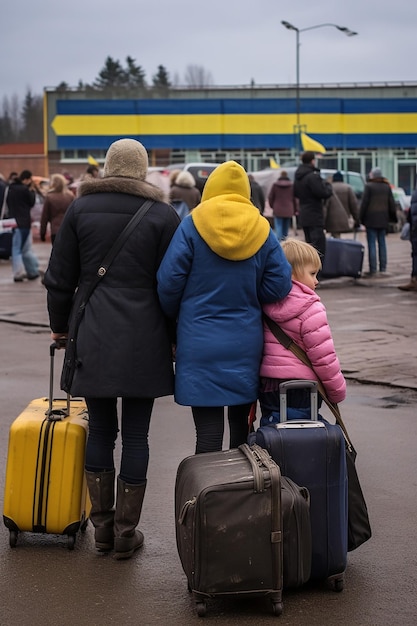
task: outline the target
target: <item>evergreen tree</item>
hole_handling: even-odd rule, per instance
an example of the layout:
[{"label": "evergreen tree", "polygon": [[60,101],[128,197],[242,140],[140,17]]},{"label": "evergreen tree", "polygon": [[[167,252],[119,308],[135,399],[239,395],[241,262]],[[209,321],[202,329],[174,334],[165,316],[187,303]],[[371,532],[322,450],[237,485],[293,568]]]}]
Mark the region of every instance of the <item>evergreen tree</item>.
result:
[{"label": "evergreen tree", "polygon": [[14,143],[17,139],[13,131],[13,127],[12,120],[10,114],[10,107],[8,99],[6,95],[3,100],[2,107],[2,115],[0,119],[0,144]]},{"label": "evergreen tree", "polygon": [[108,56],[105,61],[105,64],[103,68],[99,73],[98,78],[93,82],[93,87],[100,90],[114,90],[126,86],[126,74],[119,61],[117,61]]},{"label": "evergreen tree", "polygon": [[56,87],[56,91],[60,93],[64,93],[70,89],[69,84],[64,81],[63,81]]},{"label": "evergreen tree", "polygon": [[152,89],[153,93],[158,97],[168,97],[169,91],[171,87],[171,82],[169,78],[169,75],[166,69],[163,65],[159,65],[157,73],[152,77],[153,86]]},{"label": "evergreen tree", "polygon": [[6,95],[3,99],[2,105],[1,130],[1,143],[15,143],[20,141],[20,133],[22,126],[20,104],[17,94],[15,94],[9,99]]},{"label": "evergreen tree", "polygon": [[157,73],[153,77],[153,86],[159,88],[168,89],[172,86],[169,78],[169,75],[166,69],[163,65],[159,65]]},{"label": "evergreen tree", "polygon": [[126,59],[127,68],[125,72],[126,76],[126,86],[131,89],[138,88],[146,88],[145,72],[141,66],[137,65],[135,60],[131,57],[129,55]]},{"label": "evergreen tree", "polygon": [[20,135],[21,141],[27,143],[35,143],[43,141],[43,102],[41,96],[33,96],[29,89],[26,94],[22,110],[22,127]]}]

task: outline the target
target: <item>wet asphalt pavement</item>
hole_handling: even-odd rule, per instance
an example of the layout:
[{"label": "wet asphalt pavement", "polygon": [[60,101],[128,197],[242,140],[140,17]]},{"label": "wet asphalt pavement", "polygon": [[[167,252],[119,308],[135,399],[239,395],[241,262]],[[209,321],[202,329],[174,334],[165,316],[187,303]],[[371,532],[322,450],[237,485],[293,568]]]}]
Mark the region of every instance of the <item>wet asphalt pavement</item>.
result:
[{"label": "wet asphalt pavement", "polygon": [[[318,291],[327,308],[337,350],[348,384],[348,397],[340,408],[358,453],[358,468],[369,509],[374,538],[349,556],[344,591],[338,594],[318,584],[283,593],[284,611],[280,618],[272,616],[268,602],[262,599],[238,600],[209,600],[207,617],[198,619],[177,554],[175,542],[173,493],[176,469],[181,459],[193,452],[194,436],[189,408],[176,406],[172,398],[157,399],[151,426],[149,480],[140,527],[145,535],[145,546],[130,561],[122,562],[94,553],[92,525],[78,537],[74,552],[67,550],[64,539],[58,536],[21,534],[16,549],[9,548],[7,528],[0,531],[0,626],[56,626],[165,625],[180,626],[213,622],[225,625],[274,624],[303,626],[348,624],[361,626],[410,625],[417,624],[417,545],[415,539],[417,512],[417,458],[415,442],[417,437],[417,392],[416,317],[417,293],[403,293],[396,286],[408,280],[411,264],[409,243],[400,241],[398,235],[388,236],[388,278],[368,280],[339,279],[323,282]],[[49,337],[44,290],[39,281],[14,284],[11,279],[10,262],[0,263],[0,398],[0,498],[2,503],[8,431],[11,422],[33,398],[47,396],[49,381]],[[45,268],[51,245],[36,243],[35,248]]]}]

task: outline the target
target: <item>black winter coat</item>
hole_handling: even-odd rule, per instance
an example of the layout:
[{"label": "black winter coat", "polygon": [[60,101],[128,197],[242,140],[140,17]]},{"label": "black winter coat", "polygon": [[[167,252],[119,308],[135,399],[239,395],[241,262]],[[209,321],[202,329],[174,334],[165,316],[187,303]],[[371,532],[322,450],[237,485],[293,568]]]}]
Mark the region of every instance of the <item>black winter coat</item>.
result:
[{"label": "black winter coat", "polygon": [[18,179],[9,185],[9,189],[7,199],[8,213],[9,217],[15,218],[17,223],[17,227],[23,229],[31,229],[31,208],[35,205],[36,193]]},{"label": "black winter coat", "polygon": [[332,186],[321,178],[319,169],[309,164],[301,164],[297,169],[295,173],[294,188],[294,194],[299,200],[299,218],[301,227],[315,227],[324,228],[324,220],[323,201],[331,196],[333,192]]},{"label": "black winter coat", "polygon": [[144,181],[120,178],[104,178],[85,181],[80,185],[79,196],[68,209],[54,244],[44,282],[48,292],[48,308],[52,332],[60,333],[71,329],[71,320],[79,305],[82,294],[121,231],[145,200],[152,199],[156,201],[130,236],[89,299],[79,328],[77,344],[77,365],[71,389],[72,395],[91,397],[142,397],[155,398],[173,393],[173,375],[171,341],[168,324],[161,310],[157,294],[156,274],[163,256],[180,221],[174,209],[162,201],[163,193],[160,189]]},{"label": "black winter coat", "polygon": [[395,201],[389,183],[385,178],[375,178],[366,184],[361,202],[360,215],[360,221],[366,228],[383,229],[388,230],[389,222],[397,223]]}]

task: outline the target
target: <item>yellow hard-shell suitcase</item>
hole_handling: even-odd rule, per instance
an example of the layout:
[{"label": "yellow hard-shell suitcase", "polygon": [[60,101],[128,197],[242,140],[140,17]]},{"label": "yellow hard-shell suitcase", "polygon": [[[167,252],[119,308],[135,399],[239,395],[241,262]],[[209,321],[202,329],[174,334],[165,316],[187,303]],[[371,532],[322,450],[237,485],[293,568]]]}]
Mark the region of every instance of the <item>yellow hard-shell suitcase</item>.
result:
[{"label": "yellow hard-shell suitcase", "polygon": [[10,426],[4,498],[3,520],[10,533],[10,546],[15,548],[19,531],[68,535],[68,549],[74,549],[76,534],[79,529],[85,530],[91,506],[89,500],[84,473],[85,451],[88,432],[88,417],[85,402],[79,399],[53,400],[53,377],[55,344],[51,344],[51,353],[50,398],[34,399]]}]

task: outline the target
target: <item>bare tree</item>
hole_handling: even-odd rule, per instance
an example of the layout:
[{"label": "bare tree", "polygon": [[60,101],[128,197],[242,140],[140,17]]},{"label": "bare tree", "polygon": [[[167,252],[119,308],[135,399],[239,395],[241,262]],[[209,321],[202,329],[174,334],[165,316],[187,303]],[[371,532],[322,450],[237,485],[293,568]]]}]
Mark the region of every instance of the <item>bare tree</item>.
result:
[{"label": "bare tree", "polygon": [[213,78],[210,72],[206,70],[203,66],[193,65],[188,65],[186,69],[185,76],[185,84],[190,87],[199,88],[203,88],[209,86],[213,84]]},{"label": "bare tree", "polygon": [[173,77],[172,80],[172,86],[175,87],[179,87],[181,83],[180,77],[178,73],[179,72],[175,72]]}]

